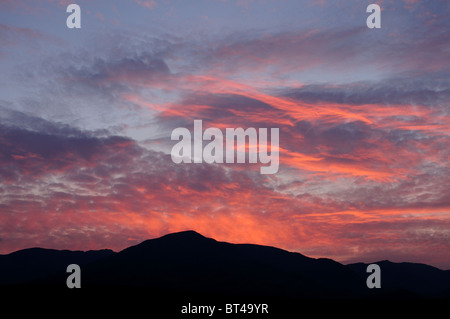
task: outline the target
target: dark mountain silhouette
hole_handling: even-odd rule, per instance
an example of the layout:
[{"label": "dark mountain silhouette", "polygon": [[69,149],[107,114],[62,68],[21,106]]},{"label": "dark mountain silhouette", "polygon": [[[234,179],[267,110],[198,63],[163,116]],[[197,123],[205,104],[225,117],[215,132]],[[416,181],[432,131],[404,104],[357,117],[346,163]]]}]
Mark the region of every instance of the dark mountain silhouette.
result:
[{"label": "dark mountain silhouette", "polygon": [[[382,287],[384,292],[407,291],[412,295],[433,297],[450,297],[450,270],[442,270],[425,264],[404,262],[400,263],[395,263],[385,260],[376,262],[382,270]],[[366,269],[368,264],[360,263],[346,265],[363,278],[367,277]]]},{"label": "dark mountain silhouette", "polygon": [[[205,237],[193,231],[184,231],[145,241],[116,253],[108,250],[82,252],[76,251],[63,251],[35,248],[0,256],[0,287],[14,287],[19,286],[23,289],[40,289],[44,287],[63,292],[72,291],[66,287],[66,268],[68,264],[75,263],[81,266],[82,278],[82,291],[107,292],[113,295],[118,292],[125,294],[140,290],[148,298],[183,300],[187,298],[214,298],[218,296],[246,298],[273,298],[282,300],[323,299],[421,298],[449,298],[450,278],[449,271],[444,271],[424,264],[380,262],[382,289],[368,289],[366,285],[366,270],[367,264],[359,263],[346,266],[330,259],[316,259],[272,247],[247,244],[232,244]],[[226,302],[234,302],[228,298]]]},{"label": "dark mountain silhouette", "polygon": [[244,244],[231,244],[204,237],[193,230],[164,236],[158,239],[148,240],[86,266],[83,270],[85,285],[96,287],[110,285],[163,288],[170,287],[178,291],[187,291],[199,293],[224,293],[229,294],[310,297],[333,297],[338,292],[344,296],[351,296],[363,287],[358,276],[346,267],[330,259],[314,259],[272,247]]},{"label": "dark mountain silhouette", "polygon": [[66,268],[70,264],[77,264],[81,266],[115,253],[111,250],[87,251],[78,251],[60,250],[37,248],[30,248],[14,252],[7,255],[0,255],[0,285],[9,285],[29,283],[46,276]]}]

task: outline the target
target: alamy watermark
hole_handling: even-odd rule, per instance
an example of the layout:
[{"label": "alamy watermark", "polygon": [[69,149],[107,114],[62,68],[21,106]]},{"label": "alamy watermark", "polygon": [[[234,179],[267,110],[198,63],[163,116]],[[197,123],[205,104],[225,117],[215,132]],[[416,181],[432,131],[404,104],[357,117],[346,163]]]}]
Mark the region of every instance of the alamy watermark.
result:
[{"label": "alamy watermark", "polygon": [[[69,4],[67,7],[66,12],[71,14],[66,18],[66,24],[67,28],[72,29],[81,29],[81,9],[79,5],[75,4]],[[367,17],[366,22],[367,27],[371,29],[376,28],[381,28],[381,7],[377,4],[369,4],[366,9],[366,13],[372,13]]]},{"label": "alamy watermark", "polygon": [[[171,135],[171,139],[180,141],[174,145],[171,152],[171,158],[174,163],[245,163],[248,156],[248,163],[254,163],[269,164],[260,168],[260,174],[274,174],[278,172],[279,166],[279,128],[270,128],[270,144],[268,144],[268,128],[260,128],[257,130],[251,127],[244,130],[243,128],[225,128],[225,136],[219,128],[214,127],[210,127],[203,131],[203,125],[202,120],[194,120],[194,129],[193,136],[187,128],[180,127],[173,130]],[[204,147],[203,146],[203,141],[209,141]],[[248,154],[246,151],[248,147]]]},{"label": "alamy watermark", "polygon": [[79,265],[75,264],[71,264],[67,266],[66,272],[71,274],[67,277],[66,282],[67,287],[71,289],[74,288],[81,288],[81,269]]}]

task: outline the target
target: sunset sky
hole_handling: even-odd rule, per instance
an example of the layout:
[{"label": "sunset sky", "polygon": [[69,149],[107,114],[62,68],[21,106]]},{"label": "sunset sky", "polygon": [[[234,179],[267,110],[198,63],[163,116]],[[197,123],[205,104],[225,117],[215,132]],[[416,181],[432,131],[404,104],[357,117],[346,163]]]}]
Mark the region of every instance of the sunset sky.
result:
[{"label": "sunset sky", "polygon": [[[401,0],[397,1],[311,1],[231,0],[177,1],[164,0],[96,1],[55,0],[51,1],[0,0],[0,255],[31,247],[79,250],[110,248],[116,251],[168,233],[190,229],[222,241],[271,245],[313,257],[328,257],[344,263],[360,261],[371,262],[382,260],[420,262],[450,270],[450,1]],[[231,128],[280,128],[280,168],[276,175],[260,175],[259,164],[174,164],[171,159],[171,132],[178,127],[192,128],[194,119],[202,119],[204,127]],[[75,2],[81,6],[81,29],[66,28],[66,5]],[[372,2],[381,5],[381,29],[366,28],[366,6]]]}]

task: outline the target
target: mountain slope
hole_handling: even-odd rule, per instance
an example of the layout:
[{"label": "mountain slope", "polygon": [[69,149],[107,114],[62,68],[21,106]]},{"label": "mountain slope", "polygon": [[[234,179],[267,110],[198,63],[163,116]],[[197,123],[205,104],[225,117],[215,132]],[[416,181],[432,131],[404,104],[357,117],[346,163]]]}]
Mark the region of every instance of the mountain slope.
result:
[{"label": "mountain slope", "polygon": [[66,268],[70,264],[74,264],[83,265],[105,257],[115,253],[111,250],[85,251],[78,251],[60,250],[37,248],[30,248],[14,252],[7,255],[0,255],[0,285],[9,284],[25,284],[46,276]]},{"label": "mountain slope", "polygon": [[91,264],[84,268],[84,281],[86,286],[98,286],[111,285],[162,288],[169,287],[178,290],[184,290],[205,293],[226,293],[253,294],[277,296],[300,296],[307,297],[332,296],[339,291],[343,296],[350,295],[363,288],[361,280],[351,270],[340,264],[328,259],[312,259],[297,253],[292,253],[274,247],[218,242],[191,231],[165,235],[159,239],[149,240]]},{"label": "mountain slope", "polygon": [[145,294],[177,296],[183,298],[194,295],[201,296],[256,296],[293,299],[300,298],[395,298],[450,297],[450,271],[444,271],[427,265],[408,263],[392,263],[388,261],[381,261],[377,263],[381,268],[381,289],[368,289],[366,285],[367,271],[367,264],[359,263],[346,266],[332,260],[322,258],[316,259],[272,247],[247,244],[232,244],[205,237],[193,231],[184,231],[145,241],[116,253],[109,250],[81,252],[52,250],[37,248],[27,249],[6,255],[0,255],[0,285],[25,285],[30,288],[44,287],[64,291],[70,290],[65,285],[67,276],[66,269],[67,265],[74,263],[81,266],[82,291],[145,291]]},{"label": "mountain slope", "polygon": [[[380,267],[382,271],[381,280],[383,289],[392,291],[399,290],[405,290],[421,296],[438,296],[442,297],[446,296],[450,296],[450,270],[445,271],[425,264],[404,262],[400,263],[394,263],[386,260],[382,261],[376,262]],[[360,276],[366,278],[368,274],[366,273],[367,265],[369,264],[359,263],[346,265],[348,267]]]}]

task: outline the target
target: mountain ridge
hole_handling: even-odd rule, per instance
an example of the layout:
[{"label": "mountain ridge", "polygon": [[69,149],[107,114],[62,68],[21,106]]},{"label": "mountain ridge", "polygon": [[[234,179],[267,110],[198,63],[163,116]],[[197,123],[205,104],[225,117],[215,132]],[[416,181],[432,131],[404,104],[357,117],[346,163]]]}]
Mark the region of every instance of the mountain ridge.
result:
[{"label": "mountain ridge", "polygon": [[66,289],[65,282],[67,277],[66,268],[68,264],[75,263],[81,265],[83,289],[115,288],[120,287],[175,291],[181,295],[193,293],[202,295],[219,294],[252,296],[256,295],[283,298],[383,298],[450,298],[450,272],[426,264],[406,263],[395,263],[388,261],[376,262],[381,268],[382,289],[368,289],[365,282],[367,277],[366,268],[368,264],[356,263],[345,265],[328,258],[311,258],[296,252],[290,252],[276,247],[250,244],[233,244],[206,237],[192,230],[164,235],[158,238],[146,240],[117,252],[110,250],[73,251],[38,248],[32,248],[21,250],[5,255],[0,255],[0,284],[9,286],[22,285],[33,287],[44,285]]}]

